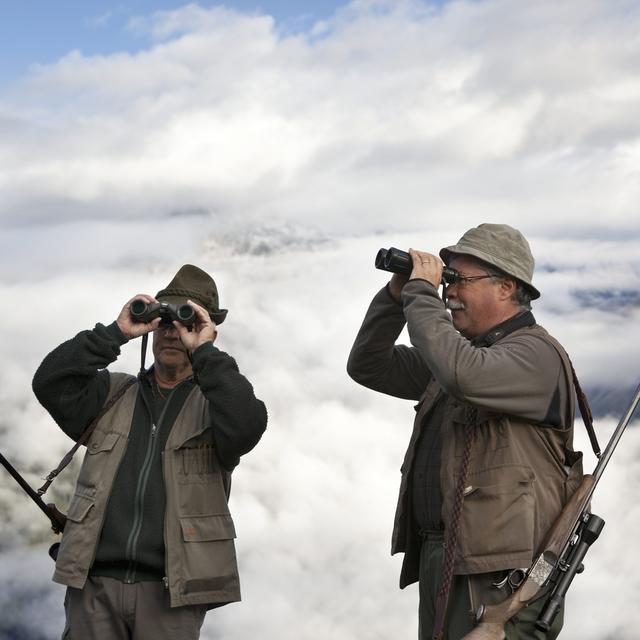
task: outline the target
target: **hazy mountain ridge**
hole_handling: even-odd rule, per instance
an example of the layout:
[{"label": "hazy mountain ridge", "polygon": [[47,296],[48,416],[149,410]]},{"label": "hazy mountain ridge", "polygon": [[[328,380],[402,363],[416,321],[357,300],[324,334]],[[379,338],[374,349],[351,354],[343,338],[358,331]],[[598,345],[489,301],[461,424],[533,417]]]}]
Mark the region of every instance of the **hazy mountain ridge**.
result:
[{"label": "hazy mountain ridge", "polygon": [[204,254],[219,255],[221,251],[236,255],[269,256],[291,251],[324,248],[335,241],[328,235],[310,226],[296,224],[284,221],[266,223],[239,227],[235,226],[220,233],[211,234],[204,244]]},{"label": "hazy mountain ridge", "polygon": [[595,308],[605,310],[615,310],[617,311],[640,306],[640,290],[633,288],[619,288],[611,287],[604,289],[597,288],[593,289],[576,289],[571,291],[572,296],[577,300],[582,307],[589,308]]},{"label": "hazy mountain ridge", "polygon": [[600,386],[592,386],[584,390],[589,402],[594,418],[600,418],[611,417],[618,421],[627,409],[636,390],[636,386],[624,386],[615,388]]}]

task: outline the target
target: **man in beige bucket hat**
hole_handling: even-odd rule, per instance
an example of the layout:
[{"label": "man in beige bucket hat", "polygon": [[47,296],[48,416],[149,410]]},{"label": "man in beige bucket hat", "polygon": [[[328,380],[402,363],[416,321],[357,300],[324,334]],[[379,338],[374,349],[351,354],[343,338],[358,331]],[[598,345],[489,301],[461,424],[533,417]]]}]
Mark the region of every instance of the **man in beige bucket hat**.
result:
[{"label": "man in beige bucket hat", "polygon": [[[472,611],[482,604],[495,604],[508,598],[524,567],[528,568],[543,537],[582,477],[581,455],[572,449],[574,392],[570,361],[560,344],[535,322],[529,304],[541,295],[533,283],[534,261],[528,242],[519,231],[505,224],[482,224],[466,232],[459,241],[436,254],[410,250],[413,267],[410,277],[397,274],[373,299],[352,348],[347,368],[351,377],[364,386],[389,395],[417,401],[415,422],[404,462],[391,551],[405,553],[399,587],[419,581],[419,638],[457,640],[473,629]],[[556,638],[562,625],[562,614],[546,636],[534,628],[542,603],[537,601],[508,622],[505,628],[507,639]],[[452,271],[447,272],[446,305],[438,294],[445,264]],[[412,346],[395,343],[406,324]]]},{"label": "man in beige bucket hat", "polygon": [[[96,426],[91,433],[57,557],[54,580],[68,586],[65,602],[66,628],[63,637],[86,640],[121,639],[134,640],[196,640],[207,610],[241,599],[234,544],[235,530],[228,506],[231,475],[240,458],[257,444],[266,426],[267,412],[233,358],[216,347],[217,326],[225,320],[228,311],[220,308],[217,286],[209,274],[194,265],[183,265],[171,282],[154,296],[139,293],[126,303],[113,323],[82,332],[47,355],[34,377],[32,389],[66,434],[77,441],[93,420]],[[137,377],[107,371],[125,343],[143,335],[143,345],[152,331],[154,363],[148,371],[142,367]]]}]

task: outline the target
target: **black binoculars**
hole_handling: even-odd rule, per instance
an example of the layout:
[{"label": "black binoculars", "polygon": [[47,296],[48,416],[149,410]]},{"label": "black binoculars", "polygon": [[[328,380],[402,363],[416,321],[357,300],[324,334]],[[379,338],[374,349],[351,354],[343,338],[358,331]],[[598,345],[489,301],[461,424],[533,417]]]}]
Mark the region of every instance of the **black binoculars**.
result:
[{"label": "black binoculars", "polygon": [[137,299],[132,301],[129,308],[131,316],[134,321],[148,323],[160,316],[162,325],[171,325],[174,320],[179,322],[188,328],[192,327],[195,321],[195,310],[188,304],[177,305],[164,302],[148,303],[141,299]]},{"label": "black binoculars", "polygon": [[[405,275],[410,275],[413,268],[413,263],[409,253],[399,249],[392,247],[388,249],[381,248],[378,252],[375,259],[375,267],[382,270]],[[459,275],[455,269],[445,266],[442,273],[442,283],[443,285],[455,283]]]}]

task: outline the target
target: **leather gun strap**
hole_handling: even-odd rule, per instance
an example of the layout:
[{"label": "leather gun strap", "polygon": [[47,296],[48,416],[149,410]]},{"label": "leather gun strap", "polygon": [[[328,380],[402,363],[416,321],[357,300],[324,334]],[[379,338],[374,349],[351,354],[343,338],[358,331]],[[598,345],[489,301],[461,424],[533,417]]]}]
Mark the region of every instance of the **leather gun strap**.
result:
[{"label": "leather gun strap", "polygon": [[589,438],[593,451],[598,459],[601,455],[601,450],[595,432],[593,424],[593,416],[586,395],[583,391],[579,382],[572,362],[568,355],[564,349],[555,338],[548,336],[549,341],[556,350],[561,359],[565,364],[565,371],[567,362],[571,370],[572,380],[576,395],[579,410]]},{"label": "leather gun strap", "polygon": [[457,548],[465,486],[468,474],[474,432],[477,425],[477,409],[468,407],[465,428],[465,435],[464,448],[451,517],[446,533],[441,587],[436,598],[434,624],[432,640],[441,640],[444,636],[444,627],[449,597],[453,580],[453,572],[456,552]]},{"label": "leather gun strap", "polygon": [[596,436],[593,424],[593,416],[586,396],[581,387],[572,363],[570,362],[574,385],[578,404],[582,418],[590,440],[593,451],[597,458],[600,458],[601,454],[601,450]]},{"label": "leather gun strap", "polygon": [[130,386],[136,382],[137,378],[131,378],[125,382],[122,386],[105,404],[99,413],[86,428],[69,452],[63,457],[58,466],[47,475],[45,479],[45,483],[37,490],[38,495],[42,495],[46,492],[53,481],[66,466],[70,463],[78,448],[86,443],[100,420],[114,405],[124,394]]}]

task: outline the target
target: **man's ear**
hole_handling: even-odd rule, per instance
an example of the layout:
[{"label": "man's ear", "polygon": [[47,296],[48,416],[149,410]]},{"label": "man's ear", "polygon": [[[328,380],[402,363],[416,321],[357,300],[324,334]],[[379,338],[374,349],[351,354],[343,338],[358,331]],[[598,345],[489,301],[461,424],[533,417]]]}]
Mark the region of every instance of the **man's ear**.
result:
[{"label": "man's ear", "polygon": [[510,299],[515,293],[517,289],[517,284],[514,278],[505,278],[500,281],[499,288],[499,294],[500,300],[505,300]]}]

